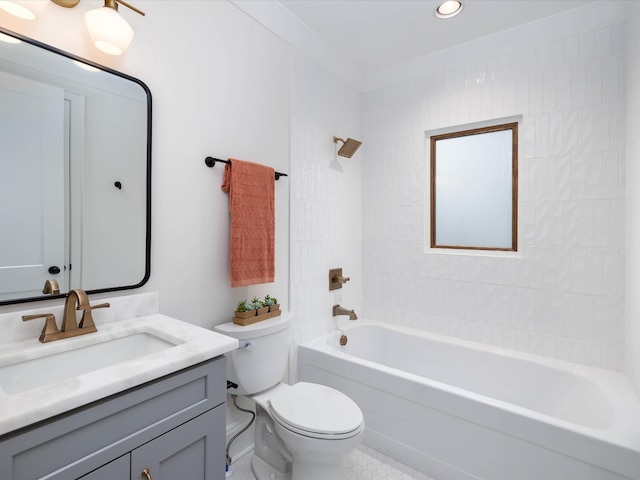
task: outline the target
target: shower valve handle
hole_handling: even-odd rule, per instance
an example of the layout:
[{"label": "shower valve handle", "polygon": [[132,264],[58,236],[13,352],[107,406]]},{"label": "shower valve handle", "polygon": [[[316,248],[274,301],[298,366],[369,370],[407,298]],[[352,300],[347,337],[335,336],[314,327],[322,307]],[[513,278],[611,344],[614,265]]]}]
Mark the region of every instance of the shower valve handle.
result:
[{"label": "shower valve handle", "polygon": [[341,289],[343,284],[347,283],[350,279],[349,277],[345,277],[342,273],[343,273],[342,268],[333,268],[329,270],[329,274],[328,278],[329,282],[329,290]]}]

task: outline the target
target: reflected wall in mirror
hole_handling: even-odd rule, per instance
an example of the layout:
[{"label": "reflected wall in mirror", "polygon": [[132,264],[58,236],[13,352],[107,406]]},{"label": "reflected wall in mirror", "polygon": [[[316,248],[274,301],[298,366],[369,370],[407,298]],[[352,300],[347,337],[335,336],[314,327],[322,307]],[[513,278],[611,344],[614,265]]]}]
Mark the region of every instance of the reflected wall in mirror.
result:
[{"label": "reflected wall in mirror", "polygon": [[23,37],[0,27],[0,41],[0,49],[0,305],[47,299],[42,290],[47,279],[55,279],[60,287],[60,297],[75,287],[94,293],[139,287],[147,281],[150,273],[150,231],[151,95],[147,86],[141,81]]},{"label": "reflected wall in mirror", "polygon": [[430,212],[431,248],[517,251],[517,182],[518,122],[464,130],[431,136],[430,201]]}]

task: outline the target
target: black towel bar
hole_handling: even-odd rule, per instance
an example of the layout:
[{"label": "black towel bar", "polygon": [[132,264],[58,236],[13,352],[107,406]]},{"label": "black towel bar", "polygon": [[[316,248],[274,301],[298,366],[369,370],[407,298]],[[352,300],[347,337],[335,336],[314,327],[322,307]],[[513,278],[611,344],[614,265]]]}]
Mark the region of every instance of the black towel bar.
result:
[{"label": "black towel bar", "polygon": [[[217,162],[221,162],[227,164],[231,164],[230,160],[225,160],[212,157],[206,157],[205,160],[205,164],[209,167],[214,167],[214,166]],[[275,171],[275,180],[279,180],[280,177],[285,176],[289,176],[285,173]]]}]

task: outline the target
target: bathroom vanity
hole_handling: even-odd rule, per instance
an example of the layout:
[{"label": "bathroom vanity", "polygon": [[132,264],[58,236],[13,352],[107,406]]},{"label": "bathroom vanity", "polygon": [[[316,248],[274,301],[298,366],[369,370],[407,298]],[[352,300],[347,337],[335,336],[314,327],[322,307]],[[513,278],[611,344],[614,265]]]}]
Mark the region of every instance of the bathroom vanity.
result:
[{"label": "bathroom vanity", "polygon": [[0,476],[4,479],[27,480],[43,478],[54,480],[84,479],[89,480],[115,480],[155,478],[224,479],[226,372],[225,357],[220,357],[169,375],[9,434],[0,438]]},{"label": "bathroom vanity", "polygon": [[[98,332],[43,344],[38,341],[37,330],[42,326],[20,320],[21,312],[0,315],[0,323],[6,325],[9,339],[0,339],[0,480],[71,480],[75,479],[94,480],[164,479],[221,480],[225,477],[226,361],[224,354],[238,348],[236,339],[157,313],[129,317],[130,311],[155,310],[157,295],[144,295],[109,299],[111,308],[95,312]],[[46,308],[60,319],[62,306]],[[131,306],[134,301],[151,304],[151,308]],[[24,330],[29,330],[29,338],[24,338]]]}]

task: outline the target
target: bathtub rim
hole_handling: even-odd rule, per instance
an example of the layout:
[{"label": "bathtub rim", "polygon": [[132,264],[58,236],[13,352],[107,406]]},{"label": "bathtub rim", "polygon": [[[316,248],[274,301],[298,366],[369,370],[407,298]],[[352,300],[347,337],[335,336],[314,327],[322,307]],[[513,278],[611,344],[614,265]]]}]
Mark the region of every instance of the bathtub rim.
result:
[{"label": "bathtub rim", "polygon": [[[369,319],[360,319],[356,322],[300,344],[300,348],[315,350],[368,367],[378,369],[389,374],[404,377],[451,394],[463,397],[490,407],[495,407],[525,418],[529,421],[542,422],[560,430],[565,430],[588,438],[592,441],[599,442],[623,449],[635,454],[640,454],[640,401],[625,375],[621,373],[543,356],[446,336],[402,326]],[[483,395],[381,364],[350,355],[328,345],[328,340],[334,336],[337,340],[342,333],[348,336],[349,330],[368,325],[379,326],[411,335],[415,335],[431,340],[536,363],[576,375],[593,382],[607,395],[613,406],[615,416],[612,427],[604,429],[584,426],[487,396]],[[519,437],[517,430],[504,428],[500,430],[509,435]],[[466,418],[477,423],[477,418]]]}]

